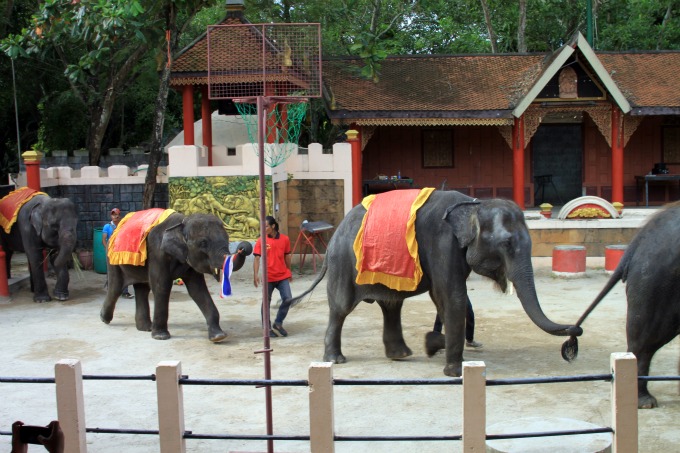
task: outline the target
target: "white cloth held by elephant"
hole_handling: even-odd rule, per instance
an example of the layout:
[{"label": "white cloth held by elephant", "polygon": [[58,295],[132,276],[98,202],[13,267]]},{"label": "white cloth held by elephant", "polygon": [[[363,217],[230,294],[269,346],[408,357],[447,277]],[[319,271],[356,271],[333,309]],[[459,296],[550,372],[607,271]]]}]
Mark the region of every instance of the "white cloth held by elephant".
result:
[{"label": "white cloth held by elephant", "polygon": [[233,264],[231,259],[231,255],[227,255],[224,262],[223,266],[223,270],[221,278],[220,291],[220,297],[224,298],[232,295],[232,291],[230,282],[230,278],[232,273],[233,268]]}]

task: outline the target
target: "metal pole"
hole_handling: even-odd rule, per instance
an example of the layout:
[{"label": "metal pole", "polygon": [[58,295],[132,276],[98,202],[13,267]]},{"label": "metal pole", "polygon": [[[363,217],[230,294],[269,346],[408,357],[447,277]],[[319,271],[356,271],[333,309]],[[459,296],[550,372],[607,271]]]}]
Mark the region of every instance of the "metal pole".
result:
[{"label": "metal pole", "polygon": [[[264,380],[271,380],[271,353],[269,332],[270,328],[270,312],[268,292],[268,283],[266,243],[266,189],[264,159],[265,123],[267,115],[267,111],[268,101],[262,96],[257,96],[257,103],[258,127],[258,146],[260,219],[261,262],[262,274],[261,287],[262,285],[262,299],[263,341],[264,347],[262,351],[264,355]],[[273,435],[272,394],[272,390],[271,386],[265,386],[266,418],[266,431],[268,435]],[[267,439],[267,449],[268,453],[273,453],[274,444],[272,439]]]},{"label": "metal pole", "polygon": [[586,10],[587,16],[587,41],[590,46],[593,47],[593,29],[592,0],[587,0],[586,4],[587,12]]},{"label": "metal pole", "polygon": [[21,156],[20,134],[18,114],[18,106],[16,94],[15,71],[14,66],[13,59],[10,58],[12,71],[13,85],[13,90],[15,110],[15,119],[17,135],[17,158],[18,165],[17,172],[20,172]]}]

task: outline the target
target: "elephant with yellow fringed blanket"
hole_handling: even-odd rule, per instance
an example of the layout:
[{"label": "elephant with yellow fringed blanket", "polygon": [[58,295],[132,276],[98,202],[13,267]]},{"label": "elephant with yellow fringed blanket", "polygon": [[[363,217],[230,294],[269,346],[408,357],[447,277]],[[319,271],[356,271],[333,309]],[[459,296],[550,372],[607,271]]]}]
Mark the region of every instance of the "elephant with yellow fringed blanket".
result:
[{"label": "elephant with yellow fringed blanket", "polygon": [[428,292],[446,329],[446,336],[433,332],[428,333],[426,347],[429,355],[442,346],[446,349],[445,375],[460,376],[462,369],[467,298],[466,280],[471,271],[492,279],[503,292],[512,283],[526,313],[539,328],[553,335],[581,335],[581,327],[553,323],[542,311],[536,292],[531,257],[531,241],[522,210],[513,201],[498,199],[478,200],[454,191],[434,191],[430,189],[428,194],[417,190],[398,190],[377,195],[368,208],[366,201],[354,207],[339,225],[329,243],[321,272],[310,288],[294,299],[293,304],[306,297],[328,272],[327,294],[330,311],[325,340],[324,361],[343,363],[347,360],[341,350],[341,334],[344,321],[360,302],[378,302],[383,312],[383,340],[386,356],[392,359],[401,359],[413,355],[402,334],[401,309],[405,298]]},{"label": "elephant with yellow fringed blanket", "polygon": [[[190,295],[205,317],[208,327],[209,341],[220,342],[228,336],[219,325],[220,316],[209,291],[203,274],[210,274],[219,282],[226,256],[230,254],[228,234],[219,218],[209,214],[193,214],[188,216],[169,210],[156,209],[130,213],[121,222],[110,239],[108,247],[108,291],[100,313],[101,320],[107,324],[112,321],[116,303],[126,285],[133,285],[135,290],[136,310],[135,314],[136,328],[141,331],[150,331],[154,339],[165,340],[171,337],[168,327],[169,303],[173,282],[181,277]],[[233,271],[237,271],[243,266],[246,256],[252,253],[252,244],[244,241],[239,244],[232,258]],[[149,291],[154,293],[154,312],[152,321],[150,312]]]}]

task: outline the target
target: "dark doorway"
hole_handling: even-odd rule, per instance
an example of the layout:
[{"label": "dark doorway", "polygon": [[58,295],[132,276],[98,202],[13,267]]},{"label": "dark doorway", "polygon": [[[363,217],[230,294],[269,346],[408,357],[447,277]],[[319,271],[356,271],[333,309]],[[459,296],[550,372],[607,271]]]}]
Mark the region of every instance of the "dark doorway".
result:
[{"label": "dark doorway", "polygon": [[575,198],[582,196],[582,132],[581,124],[544,124],[539,127],[531,140],[533,159],[532,165],[535,188],[535,205],[548,202],[554,206],[561,205]]}]

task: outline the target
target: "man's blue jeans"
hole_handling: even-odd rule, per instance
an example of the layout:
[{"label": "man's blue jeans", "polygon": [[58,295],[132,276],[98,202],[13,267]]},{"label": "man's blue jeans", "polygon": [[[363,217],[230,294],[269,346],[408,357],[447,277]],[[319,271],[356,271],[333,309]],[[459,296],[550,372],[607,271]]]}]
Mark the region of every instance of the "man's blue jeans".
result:
[{"label": "man's blue jeans", "polygon": [[289,279],[268,283],[268,301],[270,305],[274,289],[278,289],[282,302],[278,310],[275,320],[275,324],[282,324],[288,313],[292,298],[292,291],[291,293]]}]

